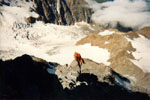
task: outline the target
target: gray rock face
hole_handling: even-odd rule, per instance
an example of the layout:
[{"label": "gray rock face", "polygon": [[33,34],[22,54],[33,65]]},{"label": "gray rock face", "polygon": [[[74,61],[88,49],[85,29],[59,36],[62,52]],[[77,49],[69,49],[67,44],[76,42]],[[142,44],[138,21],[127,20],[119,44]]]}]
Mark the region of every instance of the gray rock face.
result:
[{"label": "gray rock face", "polygon": [[86,0],[66,0],[67,3],[72,12],[73,17],[75,21],[75,22],[79,22],[83,21],[88,23],[92,23],[91,18],[93,12],[91,8],[89,8],[87,3]]},{"label": "gray rock face", "polygon": [[35,4],[36,5],[35,10],[40,16],[38,19],[39,20],[41,20],[45,22],[46,23],[50,22],[49,23],[61,24],[69,24],[69,22],[67,23],[65,17],[66,15],[70,16],[70,21],[73,22],[73,18],[70,10],[67,5],[65,0],[61,0],[60,2],[56,2],[60,0],[33,0],[33,1]]},{"label": "gray rock face", "polygon": [[91,23],[91,19],[92,11],[90,8],[86,7],[87,4],[85,0],[32,0],[35,4],[36,5],[35,10],[40,16],[39,17],[37,20],[41,20],[45,22],[46,23],[53,23],[63,25],[70,25],[75,23],[76,22],[84,21],[90,23]]},{"label": "gray rock face", "polygon": [[74,23],[74,18],[73,20],[72,14],[69,7],[68,6],[65,0],[30,0],[33,1],[35,3],[36,7],[35,6],[35,11],[40,15],[38,19],[36,20],[41,20],[46,23],[52,23],[64,25],[69,25],[73,23]]},{"label": "gray rock face", "polygon": [[[120,75],[118,74],[109,67],[108,67],[101,63],[96,63],[88,59],[83,59],[85,60],[85,64],[82,64],[81,69],[81,73],[84,74],[88,74],[86,73],[92,74],[96,76],[97,76],[98,80],[98,81],[103,82],[105,82],[111,85],[117,84],[129,89],[131,87],[127,87],[124,85],[129,83],[129,80],[124,77],[124,78]],[[61,81],[61,82],[63,86],[63,88],[71,88],[70,85],[70,83],[74,84],[74,88],[75,87],[81,84],[81,83],[77,81],[77,78],[80,74],[80,69],[76,61],[74,60],[71,64],[70,66],[57,66],[56,73],[59,79],[60,77]],[[85,84],[87,84],[86,82]],[[123,83],[120,83],[121,82]]]}]

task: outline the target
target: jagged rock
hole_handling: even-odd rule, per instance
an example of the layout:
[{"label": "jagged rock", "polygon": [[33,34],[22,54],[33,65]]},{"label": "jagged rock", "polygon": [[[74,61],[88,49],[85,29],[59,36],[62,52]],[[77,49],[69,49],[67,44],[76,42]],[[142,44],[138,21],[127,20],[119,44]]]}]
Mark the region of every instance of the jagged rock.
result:
[{"label": "jagged rock", "polygon": [[32,1],[36,4],[35,11],[41,16],[37,19],[40,20],[41,20],[45,22],[46,23],[52,23],[64,25],[70,25],[76,23],[74,22],[79,22],[84,21],[90,23],[91,23],[91,16],[93,12],[91,11],[93,10],[87,7],[87,2],[84,0],[34,0]]},{"label": "jagged rock", "polygon": [[6,2],[3,0],[0,1],[0,6],[5,5],[9,6],[11,4],[8,2]]},{"label": "jagged rock", "polygon": [[39,20],[41,20],[45,22],[46,23],[53,23],[58,24],[69,25],[74,23],[74,18],[73,20],[72,14],[69,7],[68,6],[65,0],[59,0],[61,1],[57,0],[33,0],[36,5],[35,10],[40,16]]},{"label": "jagged rock", "polygon": [[41,62],[37,62],[32,59],[33,58],[27,55],[22,55],[24,56],[19,57],[14,60],[4,61],[0,60],[0,87],[2,87],[0,90],[0,99],[33,99],[40,100],[55,99],[61,93],[62,89],[62,87],[56,75],[49,74],[46,69],[49,67],[47,64]]},{"label": "jagged rock", "polygon": [[[119,84],[121,85],[118,81],[117,77],[121,80],[123,81],[121,82],[127,83],[127,84],[131,82],[127,79],[120,76],[122,75],[120,75],[114,71],[109,67],[104,65],[105,64],[99,63],[101,64],[97,63],[96,63],[88,59],[84,59],[85,63],[86,64],[82,64],[81,71],[82,74],[87,73],[92,74],[97,76],[97,80],[102,82],[106,82],[111,85],[115,84]],[[76,61],[73,61],[70,66],[58,66],[56,72],[56,73],[61,80],[61,82],[63,86],[63,88],[73,88],[71,87],[70,87],[70,83],[74,84],[74,88],[75,87],[80,84],[81,84],[76,81],[76,79],[80,74],[80,69]],[[85,84],[87,84],[86,82]]]},{"label": "jagged rock", "polygon": [[130,93],[125,90],[126,89],[121,88],[117,85],[112,86],[104,82],[99,82],[97,76],[92,74],[86,73],[84,73],[80,75],[77,78],[77,80],[83,82],[87,82],[88,84],[89,85],[84,84],[84,83],[80,85],[73,89],[71,90],[73,91],[69,92],[71,96],[70,100],[80,100],[78,99],[85,100],[101,100],[99,99],[104,100],[131,100],[136,98],[136,99],[140,100],[145,99],[145,100],[150,98],[143,95],[144,94],[134,93],[130,92],[132,93]]},{"label": "jagged rock", "polygon": [[[69,69],[68,65],[66,68],[60,65],[59,64],[47,62],[39,58],[28,56],[30,55],[24,55],[22,56],[17,58],[13,60],[4,61],[0,60],[0,99],[26,99],[47,100],[78,100],[80,99],[85,100],[100,100],[98,99],[107,100],[109,99],[114,100],[118,99],[125,100],[132,100],[133,98],[137,100],[149,100],[149,98],[147,94],[136,92],[128,91],[124,88],[116,84],[112,85],[109,84],[104,82],[100,82],[98,76],[94,75],[94,71],[90,74],[90,70],[92,67],[88,67],[88,65],[93,65],[93,67],[97,66],[99,71],[101,72],[101,74],[105,72],[101,71],[107,69],[107,67],[105,68],[103,64],[99,64],[95,63],[94,62],[89,60],[85,60],[86,62],[87,67],[82,69],[83,73],[79,75],[75,75],[75,80],[76,82],[80,82],[82,84],[77,85],[70,90],[69,88],[63,89],[61,83],[60,84],[61,79],[59,77],[59,80],[56,73],[56,75],[48,73],[47,69],[51,66],[55,66],[58,70],[63,71],[61,75],[65,74],[65,70]],[[74,71],[75,73],[78,69],[72,67],[77,67],[75,61],[73,61],[72,66],[69,70],[76,70]],[[89,71],[85,71],[83,70],[88,69]],[[70,86],[75,84],[70,83]],[[67,77],[70,77],[68,73]],[[84,73],[84,72],[88,72],[89,73]],[[64,70],[60,69],[64,68]],[[114,74],[114,72],[111,73]]]},{"label": "jagged rock", "polygon": [[143,35],[147,38],[150,39],[150,27],[145,27],[141,29],[136,32],[137,33],[139,33]]},{"label": "jagged rock", "polygon": [[91,8],[88,7],[88,2],[87,4],[86,0],[66,0],[67,3],[72,12],[72,14],[75,20],[75,22],[79,22],[83,21],[88,23],[92,23],[91,17],[93,12]]}]

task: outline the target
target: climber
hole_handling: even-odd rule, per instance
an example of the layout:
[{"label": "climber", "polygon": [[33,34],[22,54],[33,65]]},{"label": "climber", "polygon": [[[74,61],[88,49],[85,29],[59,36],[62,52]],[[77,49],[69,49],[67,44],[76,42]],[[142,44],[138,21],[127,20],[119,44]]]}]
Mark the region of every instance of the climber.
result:
[{"label": "climber", "polygon": [[80,69],[80,74],[81,72],[81,68],[82,62],[84,64],[85,63],[83,59],[80,54],[80,53],[75,52],[74,55],[74,57],[77,62]]}]

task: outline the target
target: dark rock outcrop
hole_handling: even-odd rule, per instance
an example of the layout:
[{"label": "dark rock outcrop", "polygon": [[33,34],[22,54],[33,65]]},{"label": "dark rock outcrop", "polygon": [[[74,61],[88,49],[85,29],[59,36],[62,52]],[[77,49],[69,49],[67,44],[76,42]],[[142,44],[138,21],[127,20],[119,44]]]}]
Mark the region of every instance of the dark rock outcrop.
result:
[{"label": "dark rock outcrop", "polygon": [[30,0],[33,1],[35,3],[36,7],[35,6],[35,11],[40,15],[38,19],[36,20],[41,20],[45,22],[46,23],[52,23],[64,25],[70,25],[76,23],[74,22],[79,22],[84,21],[90,23],[91,23],[91,21],[92,9],[88,8],[87,6],[87,2],[84,0]]},{"label": "dark rock outcrop", "polygon": [[36,18],[35,18],[31,16],[27,18],[27,23],[31,23],[32,24],[36,22]]},{"label": "dark rock outcrop", "polygon": [[114,1],[112,0],[94,0],[99,3],[100,3],[108,1]]},{"label": "dark rock outcrop", "polygon": [[[84,73],[79,75],[76,77],[76,81],[82,83],[71,89],[66,88],[64,89],[61,84],[60,81],[62,79],[58,79],[57,75],[51,74],[47,72],[47,68],[51,65],[58,67],[58,64],[54,63],[50,63],[38,58],[29,56],[28,55],[24,55],[22,56],[17,58],[13,60],[4,61],[0,60],[0,99],[19,99],[46,100],[94,100],[124,100],[134,100],[132,99],[141,100],[148,100],[150,99],[147,94],[136,92],[128,91],[122,87],[118,85],[111,85],[105,82],[101,82],[99,81],[97,76],[93,74],[88,73]],[[72,85],[72,83],[69,84]]]},{"label": "dark rock outcrop", "polygon": [[117,29],[121,32],[127,32],[132,31],[134,30],[130,27],[125,27],[123,26],[118,22],[116,26]]},{"label": "dark rock outcrop", "polygon": [[80,74],[77,78],[77,80],[83,82],[87,82],[88,84],[89,85],[84,84],[84,83],[78,86],[72,90],[70,92],[68,89],[68,93],[71,95],[70,100],[135,100],[133,99],[140,100],[147,100],[150,98],[146,96],[148,95],[146,95],[141,93],[135,92],[130,92],[121,87],[120,87],[117,85],[112,86],[107,83],[103,82],[99,82],[97,76],[93,75],[94,74],[85,73],[84,74]]},{"label": "dark rock outcrop", "polygon": [[46,23],[52,23],[64,25],[69,25],[74,23],[74,19],[73,18],[72,13],[65,0],[34,0],[32,1],[36,4],[35,11],[41,16],[37,19],[40,20],[41,20],[45,22]]},{"label": "dark rock outcrop", "polygon": [[1,0],[0,2],[0,6],[5,5],[9,6],[10,5],[9,2],[5,2],[5,0]]},{"label": "dark rock outcrop", "polygon": [[26,55],[24,55],[24,56],[16,58],[15,60],[5,61],[7,62],[1,61],[0,62],[0,99],[30,99],[39,100],[54,99],[58,96],[62,90],[62,87],[56,75],[51,75],[47,72],[46,68],[49,66],[43,63],[34,61],[30,56]]}]

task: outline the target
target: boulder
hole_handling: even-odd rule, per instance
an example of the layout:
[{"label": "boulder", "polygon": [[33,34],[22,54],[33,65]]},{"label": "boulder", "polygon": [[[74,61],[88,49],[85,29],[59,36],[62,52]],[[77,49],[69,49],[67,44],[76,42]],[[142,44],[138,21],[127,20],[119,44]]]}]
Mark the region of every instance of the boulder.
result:
[{"label": "boulder", "polygon": [[31,23],[32,24],[36,22],[36,18],[35,18],[31,16],[27,18],[27,23]]}]

